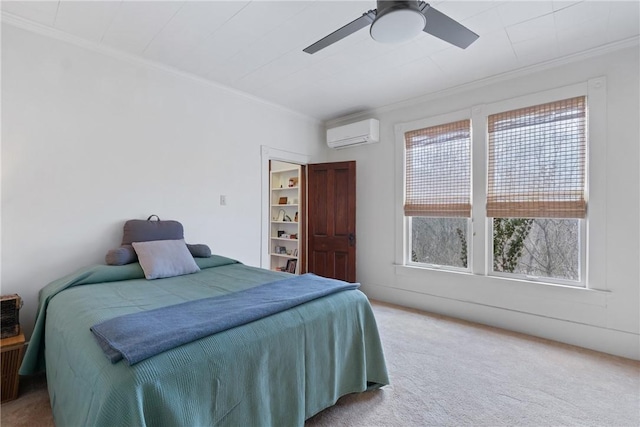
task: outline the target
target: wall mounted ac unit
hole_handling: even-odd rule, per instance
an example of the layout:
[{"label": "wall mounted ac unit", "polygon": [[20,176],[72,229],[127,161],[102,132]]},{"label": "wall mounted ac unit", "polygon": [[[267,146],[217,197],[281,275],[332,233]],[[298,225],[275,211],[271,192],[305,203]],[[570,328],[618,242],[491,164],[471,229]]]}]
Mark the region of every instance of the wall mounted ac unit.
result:
[{"label": "wall mounted ac unit", "polygon": [[328,129],[327,132],[327,143],[330,148],[340,149],[365,144],[374,143],[379,141],[379,121],[376,119],[368,119],[346,125]]}]

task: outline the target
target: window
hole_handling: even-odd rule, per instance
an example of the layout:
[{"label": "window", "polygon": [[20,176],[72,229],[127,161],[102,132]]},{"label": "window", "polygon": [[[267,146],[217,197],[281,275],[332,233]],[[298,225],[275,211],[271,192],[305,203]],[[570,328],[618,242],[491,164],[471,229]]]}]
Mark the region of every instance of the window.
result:
[{"label": "window", "polygon": [[494,218],[492,223],[493,239],[493,272],[510,273],[532,277],[536,277],[575,281],[580,281],[581,277],[580,265],[581,241],[581,229],[579,220],[538,218]]},{"label": "window", "polygon": [[407,229],[409,235],[408,242],[409,263],[468,269],[468,247],[469,219],[471,215],[470,134],[470,119],[414,130],[404,133],[405,147],[405,163],[406,177],[404,215],[408,218]]},{"label": "window", "polygon": [[[605,176],[602,159],[606,156],[606,79],[598,78],[586,82],[496,102],[396,126],[398,165],[404,173],[398,175],[398,210],[396,262],[401,270],[404,266],[460,270],[483,276],[489,275],[515,279],[586,287],[589,270],[589,289],[606,289],[603,272],[598,265],[587,267],[587,259],[602,259],[605,236],[602,226],[606,212],[604,183],[599,177]],[[414,269],[408,274],[421,274]]]},{"label": "window", "polygon": [[467,269],[468,265],[468,249],[467,245],[468,223],[468,218],[441,218],[416,216],[410,217],[411,247],[411,263],[424,264],[435,266],[447,266]]},{"label": "window", "polygon": [[586,127],[585,97],[577,97],[535,106],[508,111],[488,116],[488,186],[486,216],[492,218],[492,271],[496,272],[580,282],[581,228],[580,222],[586,215],[585,181]]}]

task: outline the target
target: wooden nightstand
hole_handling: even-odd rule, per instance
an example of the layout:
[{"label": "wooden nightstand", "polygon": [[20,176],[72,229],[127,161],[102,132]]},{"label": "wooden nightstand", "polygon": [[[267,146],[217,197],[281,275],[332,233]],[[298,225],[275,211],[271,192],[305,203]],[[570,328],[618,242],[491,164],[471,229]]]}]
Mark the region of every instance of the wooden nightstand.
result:
[{"label": "wooden nightstand", "polygon": [[18,372],[22,359],[24,348],[25,338],[21,330],[17,336],[5,338],[0,340],[1,364],[1,391],[0,389],[1,402],[17,399],[19,383],[19,377]]}]

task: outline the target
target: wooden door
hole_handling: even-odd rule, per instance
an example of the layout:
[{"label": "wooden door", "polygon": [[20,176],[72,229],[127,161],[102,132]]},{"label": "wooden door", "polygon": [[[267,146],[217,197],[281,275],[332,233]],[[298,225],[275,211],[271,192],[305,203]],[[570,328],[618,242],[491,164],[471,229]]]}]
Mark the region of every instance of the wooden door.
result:
[{"label": "wooden door", "polygon": [[334,163],[312,164],[308,165],[308,192],[307,196],[308,210],[308,256],[307,261],[308,271],[324,277],[334,278],[350,282],[356,282],[356,161]]}]

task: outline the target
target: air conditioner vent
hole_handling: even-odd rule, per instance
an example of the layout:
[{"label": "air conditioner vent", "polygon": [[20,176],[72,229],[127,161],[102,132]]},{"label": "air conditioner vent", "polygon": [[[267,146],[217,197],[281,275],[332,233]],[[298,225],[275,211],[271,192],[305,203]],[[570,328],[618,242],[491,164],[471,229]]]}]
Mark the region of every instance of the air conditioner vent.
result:
[{"label": "air conditioner vent", "polygon": [[376,119],[368,119],[346,125],[328,129],[327,132],[327,143],[330,148],[338,149],[379,142],[379,121]]}]

